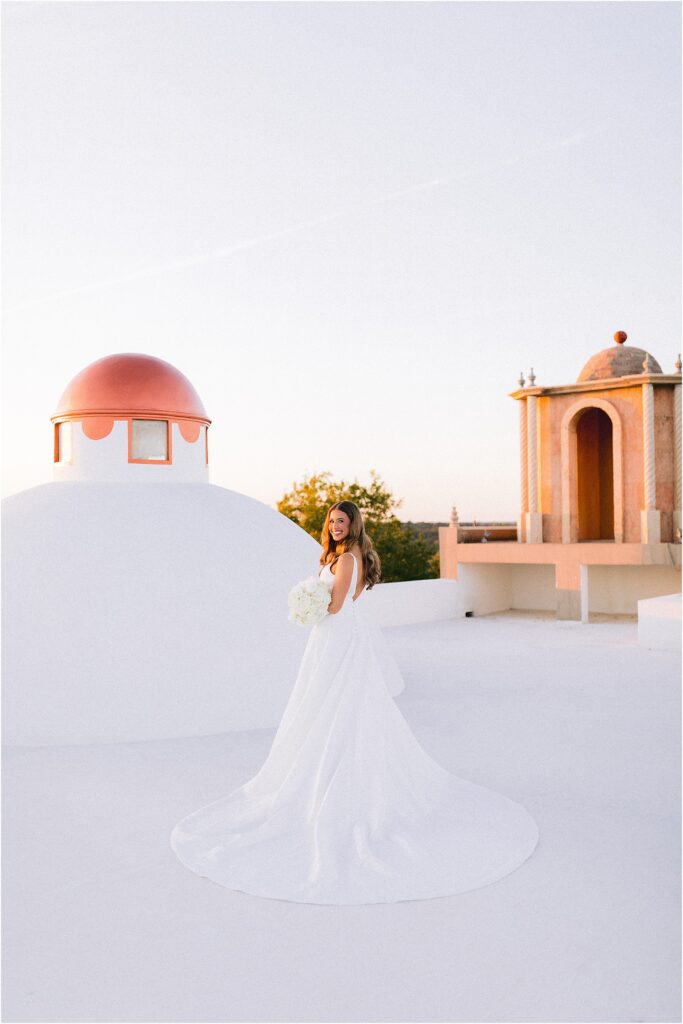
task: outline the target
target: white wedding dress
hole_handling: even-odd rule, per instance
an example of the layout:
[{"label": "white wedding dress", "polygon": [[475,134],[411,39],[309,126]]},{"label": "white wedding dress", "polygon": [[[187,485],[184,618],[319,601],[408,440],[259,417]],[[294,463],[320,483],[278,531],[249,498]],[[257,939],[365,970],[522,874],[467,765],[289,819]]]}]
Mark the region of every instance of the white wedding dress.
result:
[{"label": "white wedding dress", "polygon": [[[341,610],[312,627],[289,701],[266,759],[258,773],[234,791],[181,819],[171,833],[171,845],[183,865],[225,887],[263,897],[313,904],[367,904],[426,899],[460,893],[490,884],[512,872],[531,855],[539,840],[535,819],[518,803],[490,789],[455,776],[441,767],[422,749],[388,691],[361,604],[363,595],[353,602],[358,570],[355,558],[351,585]],[[320,575],[331,588],[335,577],[327,564]]]}]

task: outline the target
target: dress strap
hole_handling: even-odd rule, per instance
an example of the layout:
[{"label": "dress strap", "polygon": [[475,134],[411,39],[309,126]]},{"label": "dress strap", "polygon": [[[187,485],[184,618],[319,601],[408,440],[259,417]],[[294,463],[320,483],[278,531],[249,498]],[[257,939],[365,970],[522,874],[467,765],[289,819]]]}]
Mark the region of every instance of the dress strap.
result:
[{"label": "dress strap", "polygon": [[[354,564],[352,572],[352,577],[350,591],[355,591],[355,583],[357,583],[358,575],[358,561],[355,555],[352,554],[353,562]],[[328,562],[322,567],[317,576],[321,576],[322,572],[328,567],[330,568],[330,573],[332,563]],[[336,575],[333,572],[332,575]]]}]

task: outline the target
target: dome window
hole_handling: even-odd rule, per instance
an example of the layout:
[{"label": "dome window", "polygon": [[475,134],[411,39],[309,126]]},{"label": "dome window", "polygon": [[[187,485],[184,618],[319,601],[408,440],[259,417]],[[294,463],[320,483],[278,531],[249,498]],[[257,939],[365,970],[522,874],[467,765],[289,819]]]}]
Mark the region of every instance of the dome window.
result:
[{"label": "dome window", "polygon": [[68,463],[72,461],[72,424],[68,421],[56,423],[54,462]]},{"label": "dome window", "polygon": [[170,453],[169,420],[144,419],[130,419],[129,424],[129,462],[150,462],[167,463],[171,462]]}]

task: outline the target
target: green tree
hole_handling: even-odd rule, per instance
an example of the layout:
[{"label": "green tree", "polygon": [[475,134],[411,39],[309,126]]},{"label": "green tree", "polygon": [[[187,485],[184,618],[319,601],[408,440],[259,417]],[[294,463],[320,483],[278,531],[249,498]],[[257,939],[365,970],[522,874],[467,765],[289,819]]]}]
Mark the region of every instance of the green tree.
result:
[{"label": "green tree", "polygon": [[357,482],[333,481],[329,471],[311,475],[299,483],[294,483],[292,488],[277,504],[277,509],[304,529],[319,542],[326,513],[330,505],[342,500],[349,500],[355,503],[362,512],[367,531],[381,559],[383,582],[391,582],[435,578],[439,577],[438,558],[431,543],[418,531],[411,526],[398,520],[392,510],[402,506],[402,500],[394,498],[375,470],[371,470],[371,481],[368,487]]}]

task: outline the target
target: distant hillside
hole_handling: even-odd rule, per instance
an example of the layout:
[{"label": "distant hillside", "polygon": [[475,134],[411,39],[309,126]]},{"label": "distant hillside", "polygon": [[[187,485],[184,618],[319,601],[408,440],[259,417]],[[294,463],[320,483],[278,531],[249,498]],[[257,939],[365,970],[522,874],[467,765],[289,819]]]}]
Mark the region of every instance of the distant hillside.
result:
[{"label": "distant hillside", "polygon": [[439,549],[438,536],[438,530],[439,526],[448,526],[448,522],[439,522],[435,523],[425,522],[417,522],[407,521],[406,524],[410,526],[425,537],[432,545],[436,553]]},{"label": "distant hillside", "polygon": [[[407,521],[406,524],[412,527],[418,532],[422,534],[432,545],[436,553],[439,549],[438,536],[438,528],[441,526],[448,526],[449,522],[439,522],[435,523],[425,522],[417,522]],[[489,527],[494,526],[515,528],[517,524],[513,521],[485,521],[476,520],[472,521],[461,521],[459,525],[463,527],[477,526],[482,527]]]}]

